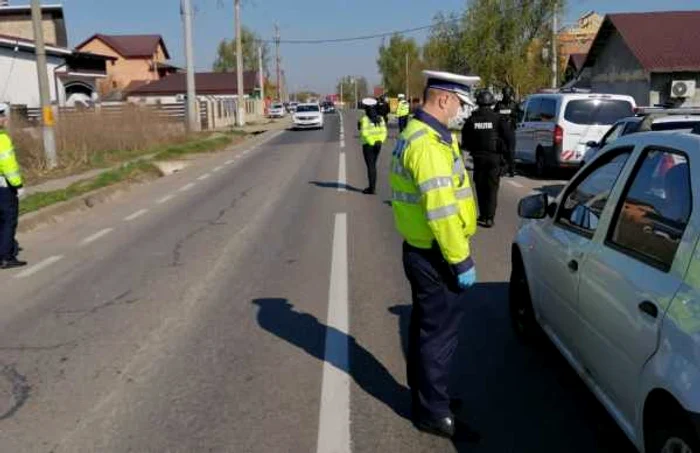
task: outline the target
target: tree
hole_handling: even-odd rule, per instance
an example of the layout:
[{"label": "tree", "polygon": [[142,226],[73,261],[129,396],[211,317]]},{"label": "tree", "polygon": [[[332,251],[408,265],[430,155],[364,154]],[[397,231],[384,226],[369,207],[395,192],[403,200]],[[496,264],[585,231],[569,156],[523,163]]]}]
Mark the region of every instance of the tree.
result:
[{"label": "tree", "polygon": [[369,95],[369,85],[365,77],[348,76],[344,76],[336,86],[337,95],[341,93],[341,87],[342,85],[343,101],[351,104],[356,100],[354,99],[355,93],[355,89],[354,80],[357,84],[357,101]]},{"label": "tree", "polygon": [[[270,57],[270,53],[268,44],[263,42],[257,34],[243,25],[241,31],[241,36],[243,55],[243,71],[258,71],[258,47],[262,45],[263,65],[264,75],[269,76],[268,68]],[[235,71],[236,63],[236,42],[235,38],[229,41],[225,39],[220,42],[217,49],[217,56],[213,64],[213,72],[231,72]]]},{"label": "tree", "polygon": [[406,91],[406,55],[409,59],[408,76],[409,81],[408,88],[411,96],[422,92],[423,86],[423,78],[421,72],[424,67],[423,62],[421,58],[419,46],[413,38],[405,38],[398,34],[391,37],[388,44],[382,43],[379,49],[379,56],[377,62],[379,70],[382,75],[382,81],[385,91],[392,96],[402,93],[409,95]]},{"label": "tree", "polygon": [[295,92],[290,94],[290,99],[295,100],[299,102],[308,102],[314,99],[320,99],[320,95],[313,91],[306,90],[302,91]]},{"label": "tree", "polygon": [[481,77],[483,86],[496,86],[511,85],[520,93],[528,93],[548,84],[548,80],[551,76],[550,66],[543,56],[543,49],[551,38],[550,22],[556,5],[561,4],[562,0],[473,0],[461,15],[436,16],[436,24],[424,49],[424,57],[432,67],[462,73],[471,72]]}]

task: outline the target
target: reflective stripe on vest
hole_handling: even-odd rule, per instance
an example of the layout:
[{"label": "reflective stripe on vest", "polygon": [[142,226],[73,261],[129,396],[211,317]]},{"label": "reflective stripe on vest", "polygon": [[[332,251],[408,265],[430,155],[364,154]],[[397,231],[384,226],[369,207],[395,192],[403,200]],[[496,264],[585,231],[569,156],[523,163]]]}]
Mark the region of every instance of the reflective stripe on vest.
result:
[{"label": "reflective stripe on vest", "polygon": [[432,210],[426,211],[426,218],[431,221],[437,220],[458,214],[458,207],[455,203],[451,205],[445,206]]},{"label": "reflective stripe on vest", "polygon": [[392,191],[392,200],[412,204],[419,204],[421,200],[421,196],[418,194],[403,192],[396,191]]}]

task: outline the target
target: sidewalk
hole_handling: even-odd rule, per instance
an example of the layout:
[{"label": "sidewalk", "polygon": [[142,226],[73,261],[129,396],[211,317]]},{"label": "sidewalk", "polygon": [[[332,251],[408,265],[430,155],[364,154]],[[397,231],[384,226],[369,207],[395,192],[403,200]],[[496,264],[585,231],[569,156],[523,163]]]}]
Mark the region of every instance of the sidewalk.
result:
[{"label": "sidewalk", "polygon": [[[87,171],[82,173],[61,178],[52,179],[36,185],[24,187],[27,195],[64,189],[77,182],[94,178],[102,173],[119,168],[127,164],[145,160],[151,160],[156,154],[148,154],[111,166]],[[242,142],[232,146],[227,150],[233,150],[240,146],[244,146],[257,135],[261,134],[265,132],[285,129],[291,125],[291,118],[287,117],[281,120],[258,122],[244,126],[241,130],[251,135]]]}]

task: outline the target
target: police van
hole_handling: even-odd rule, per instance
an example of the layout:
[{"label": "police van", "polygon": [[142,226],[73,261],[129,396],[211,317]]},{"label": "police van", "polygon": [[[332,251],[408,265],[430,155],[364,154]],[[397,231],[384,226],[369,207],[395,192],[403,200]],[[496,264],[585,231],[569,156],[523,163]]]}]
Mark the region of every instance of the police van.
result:
[{"label": "police van", "polygon": [[587,143],[598,142],[614,123],[621,118],[633,116],[636,105],[632,96],[622,95],[570,92],[558,92],[536,94],[528,97],[524,103],[516,131],[516,140],[515,159],[519,163],[535,166],[536,175],[542,178],[550,169],[561,168],[578,168],[587,150]]}]

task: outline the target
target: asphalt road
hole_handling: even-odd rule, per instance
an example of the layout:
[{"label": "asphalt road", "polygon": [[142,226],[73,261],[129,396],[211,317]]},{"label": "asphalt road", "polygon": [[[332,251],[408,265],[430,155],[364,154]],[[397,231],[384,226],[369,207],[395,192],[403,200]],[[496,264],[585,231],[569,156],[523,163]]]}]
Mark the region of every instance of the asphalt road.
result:
[{"label": "asphalt road", "polygon": [[338,115],[328,117],[324,131],[285,131],[247,152],[226,152],[200,159],[181,173],[135,188],[114,201],[19,238],[32,267],[0,273],[0,451],[5,452],[406,452],[633,452],[631,445],[588,390],[552,347],[534,349],[520,345],[510,331],[506,308],[510,242],[517,227],[515,209],[518,199],[534,190],[558,191],[562,181],[537,181],[521,176],[503,181],[496,228],[478,232],[474,245],[480,283],[472,292],[453,374],[453,392],[466,402],[459,416],[482,434],[481,443],[442,440],[415,431],[407,419],[409,402],[404,366],[405,339],[410,311],[410,292],[400,264],[401,241],[394,230],[386,181],[392,139],[381,153],[379,195],[361,195],[366,180],[353,114],[346,114],[342,134]]}]

